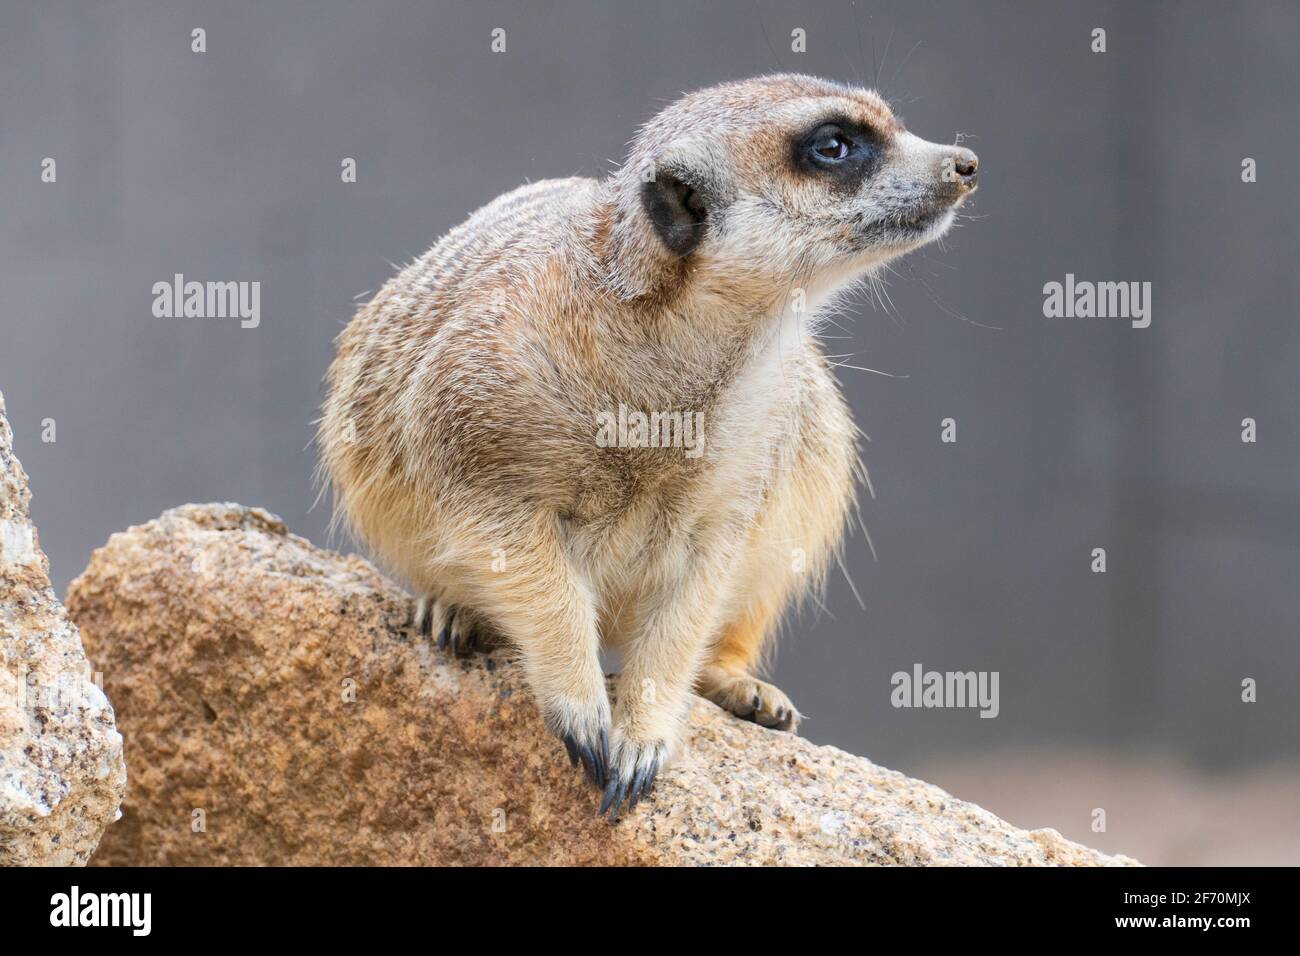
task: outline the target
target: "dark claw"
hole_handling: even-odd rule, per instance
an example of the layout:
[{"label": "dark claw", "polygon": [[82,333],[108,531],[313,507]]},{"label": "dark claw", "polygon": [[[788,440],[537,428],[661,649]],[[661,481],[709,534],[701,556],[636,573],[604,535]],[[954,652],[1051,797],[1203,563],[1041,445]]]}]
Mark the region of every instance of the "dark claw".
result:
[{"label": "dark claw", "polygon": [[635,807],[641,798],[647,794],[657,774],[659,760],[657,756],[654,761],[639,768],[632,782],[628,805],[629,811]]},{"label": "dark claw", "polygon": [[562,740],[571,763],[571,767],[576,767],[579,762],[579,752],[576,743],[570,734],[563,734]]},{"label": "dark claw", "polygon": [[603,815],[609,810],[611,823],[618,819],[618,813],[627,793],[628,781],[615,771],[611,776],[605,789],[603,797],[598,814]]},{"label": "dark claw", "polygon": [[589,745],[582,745],[579,749],[580,758],[588,780],[596,787],[601,787],[605,784],[603,770],[599,764],[597,756]]},{"label": "dark claw", "polygon": [[445,618],[443,627],[439,635],[438,644],[440,650],[445,650],[450,642],[454,654],[455,649],[455,644],[453,631],[455,614],[454,608],[449,608]]},{"label": "dark claw", "polygon": [[431,636],[432,622],[433,615],[431,609],[426,606],[424,615],[419,624],[419,633],[423,636]]},{"label": "dark claw", "polygon": [[754,695],[752,702],[752,711],[756,714],[762,709],[762,701],[760,695]]},{"label": "dark claw", "polygon": [[461,615],[453,620],[450,614],[448,621],[449,643],[453,653],[457,656],[468,656],[480,649],[480,631],[473,617],[466,615]]},{"label": "dark claw", "polygon": [[650,767],[650,769],[642,786],[641,796],[647,796],[652,789],[657,779],[658,773],[662,766],[663,754],[658,752]]},{"label": "dark claw", "polygon": [[606,729],[602,728],[599,737],[599,780],[602,785],[608,777],[610,773],[609,768],[609,754],[608,733]]},{"label": "dark claw", "polygon": [[609,780],[605,788],[600,806],[599,805],[598,815],[602,815],[606,813],[612,801],[617,789],[618,781],[617,774]]}]

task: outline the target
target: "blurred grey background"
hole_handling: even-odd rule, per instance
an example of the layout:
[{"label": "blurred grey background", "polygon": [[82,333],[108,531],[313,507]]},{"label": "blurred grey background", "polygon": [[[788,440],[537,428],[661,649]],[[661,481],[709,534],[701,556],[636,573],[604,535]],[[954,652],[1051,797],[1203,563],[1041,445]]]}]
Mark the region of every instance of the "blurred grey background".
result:
[{"label": "blurred grey background", "polygon": [[[1160,862],[1297,862],[1300,709],[1300,436],[1296,162],[1300,161],[1300,11],[1294,2],[1170,3],[496,2],[2,2],[0,33],[0,381],[60,591],[111,533],[186,501],[233,500],[277,511],[295,532],[325,543],[328,507],[314,507],[312,431],[333,339],[362,297],[474,208],[527,179],[607,172],[638,125],[683,90],[756,73],[795,70],[879,87],[917,134],[941,142],[962,134],[981,157],[981,189],[961,229],[896,266],[886,311],[862,298],[831,351],[895,378],[843,369],[877,496],[860,502],[879,560],[857,532],[843,559],[864,605],[837,571],[824,604],[788,625],[775,677],[808,714],[805,735],[929,778],[1026,826],[1050,825],[1086,842]],[[891,708],[889,675],[919,662],[929,669],[1000,671],[1001,714]],[[1069,273],[1082,279],[1151,281],[1154,322],[1142,331],[1121,320],[1044,318],[1042,286]],[[180,272],[193,280],[260,280],[262,323],[154,318],[151,286]],[[1093,807],[1108,809],[1107,833],[1089,832]],[[1092,548],[1107,548],[1108,573],[1090,572]],[[1258,680],[1258,703],[1241,703],[1242,678]],[[958,443],[939,442],[944,417],[957,419]],[[1258,443],[1240,441],[1242,418],[1258,420]],[[358,182],[340,182],[342,158],[357,159]],[[1107,53],[1090,52],[1092,28],[1107,29]],[[1258,183],[1241,182],[1242,158],[1258,161]],[[190,52],[192,28],[207,30],[207,53]],[[56,158],[57,183],[41,183],[42,158]],[[792,29],[806,30],[807,53],[791,52]],[[488,49],[495,27],[506,29],[506,53]],[[43,419],[57,420],[57,442],[41,442]]]}]

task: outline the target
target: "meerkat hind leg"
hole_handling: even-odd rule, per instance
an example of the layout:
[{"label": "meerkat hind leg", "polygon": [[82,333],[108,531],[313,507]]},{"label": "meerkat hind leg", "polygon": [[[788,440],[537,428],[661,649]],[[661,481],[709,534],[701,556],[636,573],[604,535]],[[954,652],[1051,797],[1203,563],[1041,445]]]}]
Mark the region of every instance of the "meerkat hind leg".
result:
[{"label": "meerkat hind leg", "polygon": [[714,650],[713,658],[701,669],[696,682],[696,690],[707,699],[738,717],[754,721],[762,726],[777,730],[795,732],[801,716],[787,695],[776,686],[753,676],[752,669],[756,666],[767,624],[751,619],[724,627]]}]

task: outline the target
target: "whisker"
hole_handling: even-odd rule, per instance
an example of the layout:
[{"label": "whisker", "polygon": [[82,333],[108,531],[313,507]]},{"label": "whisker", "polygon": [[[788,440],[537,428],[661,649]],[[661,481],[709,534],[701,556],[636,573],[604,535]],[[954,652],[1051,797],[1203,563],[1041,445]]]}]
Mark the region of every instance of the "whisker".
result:
[{"label": "whisker", "polygon": [[873,373],[879,375],[890,378],[902,379],[906,379],[910,378],[910,374],[906,374],[890,373],[875,369],[843,363],[836,363],[832,362],[831,366],[836,369],[841,368],[845,368]]}]

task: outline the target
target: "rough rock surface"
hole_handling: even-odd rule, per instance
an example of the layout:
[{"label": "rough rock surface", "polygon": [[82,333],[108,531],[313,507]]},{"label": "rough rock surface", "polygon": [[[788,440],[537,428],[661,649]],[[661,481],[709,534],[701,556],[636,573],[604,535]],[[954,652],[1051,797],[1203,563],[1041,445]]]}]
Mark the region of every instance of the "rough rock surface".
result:
[{"label": "rough rock surface", "polygon": [[1067,841],[1051,829],[1025,832],[934,787],[837,750],[736,720],[700,699],[690,715],[690,752],[662,776],[655,794],[616,826],[595,817],[598,796],[569,765],[560,744],[546,733],[517,670],[504,651],[467,660],[448,658],[407,626],[411,599],[364,561],[316,548],[264,511],[232,505],[189,505],[112,537],[70,589],[69,606],[107,675],[107,689],[118,703],[133,771],[122,821],[106,835],[97,864],[1131,864]]},{"label": "rough rock surface", "polygon": [[94,680],[76,628],[70,623],[50,584],[47,559],[41,550],[29,512],[30,494],[27,477],[12,448],[12,435],[0,394],[0,865],[84,865],[118,812],[126,785],[122,740],[115,727],[112,707]]}]

